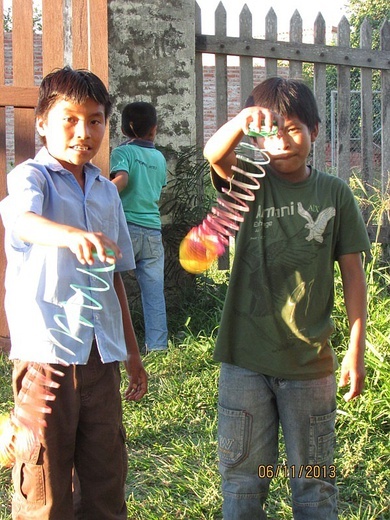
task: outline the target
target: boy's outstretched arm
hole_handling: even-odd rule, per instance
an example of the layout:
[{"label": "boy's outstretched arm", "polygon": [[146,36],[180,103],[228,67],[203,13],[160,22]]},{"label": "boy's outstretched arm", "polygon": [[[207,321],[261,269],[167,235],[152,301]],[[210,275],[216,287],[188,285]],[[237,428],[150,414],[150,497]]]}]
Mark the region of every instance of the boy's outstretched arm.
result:
[{"label": "boy's outstretched arm", "polygon": [[249,107],[244,109],[236,116],[221,127],[217,131],[209,140],[206,144],[204,150],[204,155],[218,175],[227,180],[231,175],[231,166],[237,163],[234,150],[244,136],[248,132],[250,124],[259,131],[263,125],[267,130],[271,130],[275,121],[276,121],[279,127],[283,125],[283,118],[267,109],[260,107]]},{"label": "boy's outstretched arm", "polygon": [[[26,212],[19,216],[14,226],[14,232],[23,242],[58,247],[68,247],[76,256],[80,263],[93,265],[94,261],[93,255],[94,251],[102,262],[114,263],[116,258],[121,258],[121,253],[117,244],[104,234],[99,232],[90,232],[64,224],[60,224],[32,212]],[[106,255],[106,250],[114,251],[115,257],[111,255]]]},{"label": "boy's outstretched arm", "polygon": [[344,297],[350,329],[350,339],[348,349],[342,362],[339,386],[344,387],[349,383],[350,387],[349,391],[344,395],[344,400],[348,401],[356,397],[362,393],[364,385],[365,373],[364,355],[365,349],[366,317],[367,313],[366,286],[365,274],[363,269],[360,252],[341,256],[339,259],[343,285]]},{"label": "boy's outstretched arm", "polygon": [[132,322],[125,289],[122,278],[119,272],[114,272],[114,286],[121,306],[125,340],[127,351],[127,359],[125,363],[126,370],[129,378],[129,383],[124,396],[126,400],[138,401],[144,396],[147,391],[147,374],[143,366]]}]

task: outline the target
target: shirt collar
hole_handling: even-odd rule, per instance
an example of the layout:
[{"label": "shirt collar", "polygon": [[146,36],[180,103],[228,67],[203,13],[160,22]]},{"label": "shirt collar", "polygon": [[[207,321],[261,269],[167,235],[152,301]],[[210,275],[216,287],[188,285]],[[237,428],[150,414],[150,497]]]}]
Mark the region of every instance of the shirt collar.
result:
[{"label": "shirt collar", "polygon": [[[48,151],[44,145],[38,152],[35,157],[35,160],[40,163],[43,164],[51,170],[59,173],[68,174],[72,174],[68,170],[61,165]],[[93,176],[100,181],[101,174],[101,170],[96,166],[89,162],[84,165],[84,171],[86,176]]]},{"label": "shirt collar", "polygon": [[130,145],[135,145],[146,148],[155,148],[155,146],[153,142],[152,141],[139,138],[132,138],[126,141],[120,144],[122,145],[120,146],[129,144]]}]

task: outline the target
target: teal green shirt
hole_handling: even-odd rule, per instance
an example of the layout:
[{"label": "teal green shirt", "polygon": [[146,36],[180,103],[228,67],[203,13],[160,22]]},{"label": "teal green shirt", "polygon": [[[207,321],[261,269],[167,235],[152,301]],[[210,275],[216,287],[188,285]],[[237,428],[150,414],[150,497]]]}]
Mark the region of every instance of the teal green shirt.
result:
[{"label": "teal green shirt", "polygon": [[119,146],[112,151],[110,161],[110,171],[112,176],[119,171],[124,171],[128,173],[128,183],[126,187],[120,194],[127,222],[154,229],[161,229],[161,224],[159,204],[162,189],[166,184],[166,161],[162,153],[156,149],[152,142],[140,139],[136,139]]},{"label": "teal green shirt", "polygon": [[[341,255],[370,250],[370,244],[365,225],[359,208],[347,183],[336,177],[313,170],[307,180],[297,183],[289,183],[273,175],[268,168],[266,176],[260,180],[262,187],[257,191],[238,233],[233,265],[214,355],[216,360],[233,364],[263,374],[288,379],[311,379],[323,377],[333,372],[337,366],[334,354],[328,340],[334,328],[331,316],[334,300],[334,264]],[[246,171],[249,166],[241,162],[240,167]]]}]

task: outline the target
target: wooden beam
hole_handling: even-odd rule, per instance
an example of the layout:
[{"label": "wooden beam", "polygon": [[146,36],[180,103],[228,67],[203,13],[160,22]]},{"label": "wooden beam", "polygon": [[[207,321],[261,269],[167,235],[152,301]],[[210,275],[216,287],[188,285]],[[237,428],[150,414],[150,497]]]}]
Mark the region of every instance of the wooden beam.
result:
[{"label": "wooden beam", "polygon": [[62,0],[42,0],[42,22],[43,26],[42,35],[42,44],[43,76],[45,76],[56,68],[60,68],[64,66],[64,9]]},{"label": "wooden beam", "polygon": [[0,86],[0,106],[3,107],[8,106],[12,106],[18,108],[35,108],[37,104],[39,86],[27,87],[5,86]]},{"label": "wooden beam", "polygon": [[243,40],[238,37],[207,35],[197,35],[196,36],[196,52],[222,55],[249,56],[263,58],[271,58],[283,60],[290,60],[314,63],[323,63],[329,65],[343,65],[373,69],[390,70],[389,53],[382,51],[352,48],[342,48],[335,46],[277,41],[269,41],[261,39],[248,38]]}]

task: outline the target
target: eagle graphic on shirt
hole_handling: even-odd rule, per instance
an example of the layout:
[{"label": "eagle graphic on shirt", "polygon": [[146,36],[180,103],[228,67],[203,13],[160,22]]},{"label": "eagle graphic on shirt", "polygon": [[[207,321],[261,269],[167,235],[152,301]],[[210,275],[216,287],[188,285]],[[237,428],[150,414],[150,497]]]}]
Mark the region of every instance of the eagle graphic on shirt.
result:
[{"label": "eagle graphic on shirt", "polygon": [[[326,240],[326,231],[327,225],[336,214],[336,209],[332,207],[325,208],[314,217],[298,202],[296,214],[304,219],[297,234],[290,236],[284,235],[282,229],[280,237],[259,250],[259,246],[265,242],[248,239],[247,246],[242,246],[245,253],[241,257],[242,262],[247,264],[246,272],[248,273],[248,291],[245,302],[241,301],[235,311],[240,315],[244,315],[255,324],[257,318],[268,316],[274,312],[275,306],[284,308],[284,319],[291,325],[291,321],[300,321],[297,317],[298,307],[300,307],[300,313],[307,313],[311,296],[313,280],[303,281],[300,277],[301,269],[313,263],[318,253],[317,247],[312,247],[316,243],[320,249]],[[286,292],[286,280],[290,280],[290,289],[295,283],[295,290],[291,293]],[[259,253],[262,257],[259,263]]]},{"label": "eagle graphic on shirt", "polygon": [[323,241],[323,234],[330,219],[334,217],[336,213],[335,207],[329,207],[321,211],[316,219],[314,220],[310,213],[306,210],[305,210],[300,202],[298,202],[298,214],[308,221],[306,225],[305,223],[305,228],[309,229],[309,234],[306,238],[307,241],[311,241],[314,240],[320,243],[324,242]]}]

